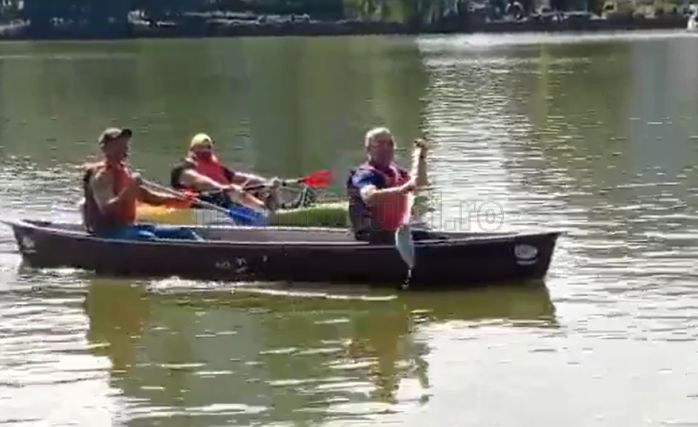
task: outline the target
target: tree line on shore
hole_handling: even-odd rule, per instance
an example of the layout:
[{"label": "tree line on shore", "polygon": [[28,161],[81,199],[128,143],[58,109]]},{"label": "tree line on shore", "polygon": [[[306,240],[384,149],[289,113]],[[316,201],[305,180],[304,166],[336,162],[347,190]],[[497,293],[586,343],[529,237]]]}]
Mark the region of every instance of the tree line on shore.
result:
[{"label": "tree line on shore", "polygon": [[[307,0],[0,0],[0,22],[19,20],[27,22],[38,33],[49,31],[57,25],[78,26],[85,28],[90,32],[99,32],[106,27],[127,27],[134,24],[134,15],[142,22],[152,24],[169,20],[184,26],[199,26],[215,12],[221,18],[220,13],[225,14],[224,18],[232,19],[236,13],[238,19],[244,19],[239,14],[245,14],[254,18],[262,16],[301,16],[303,20],[308,18],[334,21],[354,19],[398,22],[413,28],[420,28],[425,25],[448,26],[461,26],[477,14],[496,19],[513,5],[520,10],[519,15],[524,16],[534,12],[534,0]],[[577,0],[551,0],[552,9],[564,10],[576,5]],[[586,0],[587,7],[600,10],[601,0]]]},{"label": "tree line on shore", "polygon": [[175,18],[187,13],[225,12],[238,13],[250,13],[258,15],[305,15],[327,19],[343,19],[351,17],[376,17],[386,19],[408,19],[418,16],[428,19],[464,7],[470,0],[166,0],[0,0],[0,15],[5,19],[40,19],[47,17],[69,19],[97,18],[126,19],[130,11],[139,11],[151,18]]},{"label": "tree line on shore", "polygon": [[[409,24],[433,23],[456,16],[464,17],[474,5],[484,6],[489,9],[503,10],[516,2],[528,14],[534,11],[534,0],[0,0],[0,20],[6,21],[17,19],[38,23],[58,19],[75,22],[86,20],[95,23],[127,23],[130,12],[138,11],[146,19],[158,21],[167,20],[179,20],[188,15],[216,12],[233,13],[246,13],[259,16],[266,15],[306,15],[311,18],[332,20],[353,19],[362,19],[387,20]],[[551,0],[552,9],[564,10],[579,0]],[[586,0],[590,5],[602,0]]]}]

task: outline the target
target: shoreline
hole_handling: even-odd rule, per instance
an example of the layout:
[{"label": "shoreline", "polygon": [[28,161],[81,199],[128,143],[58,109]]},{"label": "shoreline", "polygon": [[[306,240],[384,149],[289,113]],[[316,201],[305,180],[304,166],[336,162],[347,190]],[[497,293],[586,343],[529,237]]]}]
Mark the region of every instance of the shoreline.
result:
[{"label": "shoreline", "polygon": [[551,33],[656,30],[686,29],[689,16],[675,15],[666,15],[658,17],[647,17],[635,15],[606,18],[590,18],[554,20],[538,20],[474,22],[456,25],[431,25],[415,27],[393,22],[377,22],[353,20],[335,21],[278,21],[201,19],[183,24],[167,23],[150,24],[143,21],[100,27],[100,31],[91,28],[63,25],[57,25],[38,31],[25,23],[0,25],[0,41],[116,40],[164,38],[199,38],[322,36],[415,35],[446,34],[503,33]]}]

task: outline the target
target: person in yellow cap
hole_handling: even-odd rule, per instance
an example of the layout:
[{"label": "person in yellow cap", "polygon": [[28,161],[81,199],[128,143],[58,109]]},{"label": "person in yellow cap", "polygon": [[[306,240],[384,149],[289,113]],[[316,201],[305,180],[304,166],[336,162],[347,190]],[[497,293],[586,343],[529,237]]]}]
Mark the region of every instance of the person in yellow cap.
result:
[{"label": "person in yellow cap", "polygon": [[[198,193],[197,197],[207,202],[222,206],[227,206],[231,200],[245,206],[256,209],[266,209],[265,203],[258,197],[248,192],[244,191],[243,186],[253,186],[269,182],[262,177],[252,174],[234,171],[223,165],[214,153],[214,141],[208,134],[200,133],[192,137],[187,155],[183,161],[172,169],[170,184],[175,189]],[[277,180],[272,180],[272,185],[277,185]]]}]

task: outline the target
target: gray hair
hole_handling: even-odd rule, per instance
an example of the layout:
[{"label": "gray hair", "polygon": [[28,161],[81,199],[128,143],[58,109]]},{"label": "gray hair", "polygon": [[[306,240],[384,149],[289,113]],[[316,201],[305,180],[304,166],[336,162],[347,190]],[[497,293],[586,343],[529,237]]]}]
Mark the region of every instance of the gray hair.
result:
[{"label": "gray hair", "polygon": [[392,134],[390,130],[386,127],[376,127],[366,132],[364,141],[365,147],[368,147],[377,137],[382,136],[389,136],[392,140]]}]

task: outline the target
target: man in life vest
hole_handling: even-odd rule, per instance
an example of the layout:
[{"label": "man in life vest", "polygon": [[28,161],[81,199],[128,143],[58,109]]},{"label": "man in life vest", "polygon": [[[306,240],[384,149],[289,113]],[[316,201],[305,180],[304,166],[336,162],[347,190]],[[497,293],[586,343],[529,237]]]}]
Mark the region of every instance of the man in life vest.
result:
[{"label": "man in life vest", "polygon": [[189,228],[142,224],[135,224],[137,202],[155,205],[163,205],[175,207],[185,207],[191,205],[191,200],[158,193],[145,188],[139,175],[131,171],[126,165],[132,131],[128,129],[108,128],[100,136],[98,141],[103,153],[103,161],[88,165],[83,178],[84,198],[82,202],[83,221],[89,232],[100,237],[120,239],[152,239],[157,238],[203,240]]},{"label": "man in life vest", "polygon": [[[349,199],[349,220],[356,239],[377,244],[394,244],[396,231],[404,219],[407,212],[407,195],[418,186],[426,185],[426,146],[422,139],[415,140],[415,146],[421,148],[421,156],[414,155],[411,173],[394,163],[394,140],[389,129],[382,127],[369,130],[365,137],[365,146],[369,160],[352,170],[347,181],[347,192]],[[414,240],[441,239],[437,234],[421,230],[412,232]]]},{"label": "man in life vest", "polygon": [[[253,186],[268,183],[266,179],[253,174],[234,172],[220,162],[213,152],[213,140],[207,134],[199,133],[192,138],[187,156],[181,163],[173,168],[171,172],[171,186],[176,189],[197,193],[197,197],[204,201],[228,208],[231,201],[255,209],[265,209],[266,205],[258,196],[261,192],[253,194],[244,190],[244,186]],[[270,186],[278,186],[280,181],[272,180]]]}]

